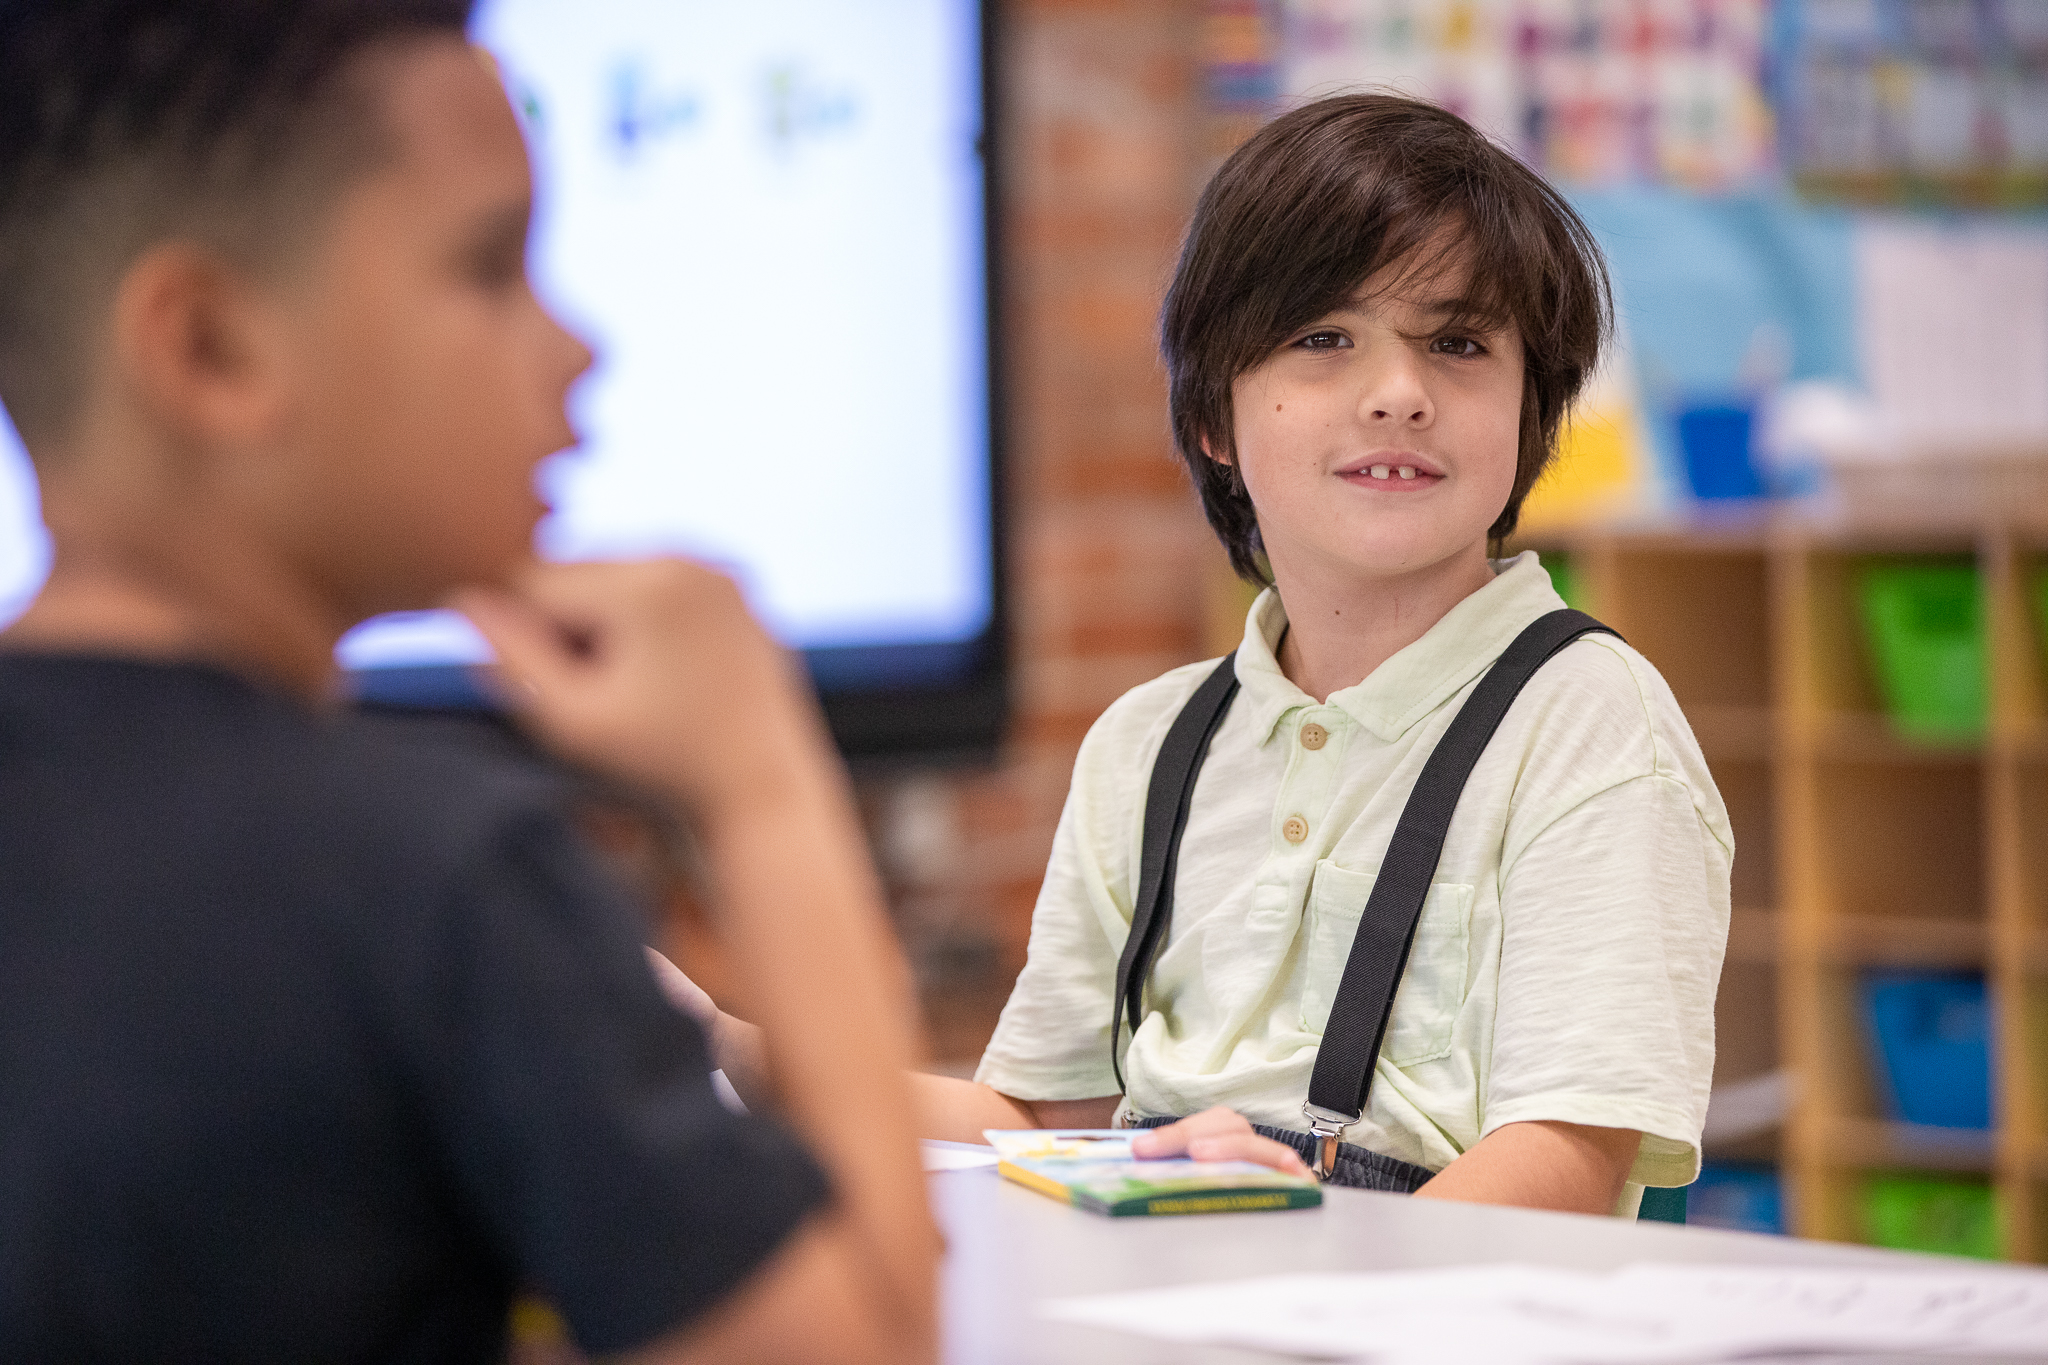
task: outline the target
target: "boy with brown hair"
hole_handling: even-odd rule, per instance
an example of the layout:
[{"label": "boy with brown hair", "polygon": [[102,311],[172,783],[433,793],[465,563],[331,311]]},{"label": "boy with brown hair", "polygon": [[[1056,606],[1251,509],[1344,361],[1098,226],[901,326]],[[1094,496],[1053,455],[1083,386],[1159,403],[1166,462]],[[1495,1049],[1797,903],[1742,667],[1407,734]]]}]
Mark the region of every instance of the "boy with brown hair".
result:
[{"label": "boy with brown hair", "polygon": [[[1693,1180],[1712,1067],[1713,1001],[1727,931],[1732,837],[1708,768],[1668,688],[1643,656],[1565,608],[1535,556],[1489,558],[1552,456],[1565,413],[1596,365],[1609,323],[1606,271],[1584,223],[1540,177],[1451,113],[1410,99],[1369,94],[1318,100],[1274,120],[1228,159],[1202,195],[1164,310],[1174,438],[1235,568],[1264,585],[1233,658],[1180,668],[1125,695],[1083,742],[1032,925],[1028,960],[973,1081],[918,1077],[928,1136],[973,1139],[985,1128],[1160,1126],[1132,1144],[1140,1154],[1246,1159],[1427,1197],[1633,1214],[1642,1187]],[[1411,794],[1426,787],[1442,818],[1439,849],[1407,833]],[[1527,681],[1499,714],[1479,700],[1495,671]],[[1466,755],[1462,785],[1429,786],[1438,751]],[[1500,718],[1490,736],[1456,727],[1467,711]],[[1382,881],[1406,899],[1402,917],[1380,914]],[[1326,1050],[1347,1086],[1324,1089]]]},{"label": "boy with brown hair", "polygon": [[[1364,1107],[1321,1101],[1318,1052],[1362,1021],[1339,1014],[1339,993],[1378,969],[1364,933],[1424,769],[1500,660],[1563,606],[1534,555],[1489,559],[1552,455],[1563,416],[1595,366],[1608,329],[1608,288],[1598,250],[1578,216],[1538,176],[1449,112],[1410,99],[1367,94],[1316,101],[1273,121],[1230,158],[1203,194],[1164,311],[1174,437],[1234,567],[1264,585],[1230,667],[1195,664],[1131,691],[1102,717],[1084,743],[1032,928],[1030,957],[973,1084],[929,1082],[926,1103],[956,1127],[1089,1123],[1164,1124],[1138,1150],[1249,1157],[1292,1169],[1306,1156],[1345,1182],[1453,1199],[1631,1213],[1641,1186],[1692,1180],[1711,1070],[1714,993],[1726,931],[1732,838],[1707,766],[1667,687],[1646,660],[1609,633],[1580,634],[1535,670],[1469,768],[1434,865],[1402,864],[1418,904],[1376,1053],[1358,1050]],[[1148,819],[1147,779],[1177,718],[1211,677],[1225,692],[1160,895],[1171,919],[1119,995]]]},{"label": "boy with brown hair", "polygon": [[[912,1054],[905,979],[817,713],[730,583],[693,565],[531,567],[535,463],[573,441],[562,402],[591,355],[538,305],[523,269],[531,187],[519,126],[485,58],[466,43],[463,0],[0,0],[0,392],[37,466],[56,559],[45,590],[0,644],[0,1358],[56,1361],[496,1360],[513,1290],[532,1285],[559,1306],[585,1349],[630,1360],[921,1359],[932,1353],[935,1237],[923,1199],[903,1071]],[[566,826],[563,792],[531,772],[434,744],[402,744],[335,708],[334,641],[356,620],[455,596],[492,637],[541,735],[563,755],[670,798],[696,825],[788,1124],[731,1114],[713,1097],[702,1035],[663,998],[643,959],[644,928]]]}]

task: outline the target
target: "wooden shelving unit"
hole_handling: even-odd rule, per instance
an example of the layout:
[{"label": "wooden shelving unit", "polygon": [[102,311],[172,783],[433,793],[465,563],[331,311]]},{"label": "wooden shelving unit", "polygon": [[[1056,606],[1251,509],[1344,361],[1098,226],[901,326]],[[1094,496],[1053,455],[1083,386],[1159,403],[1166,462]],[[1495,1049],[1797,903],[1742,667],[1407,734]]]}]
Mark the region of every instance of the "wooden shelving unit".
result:
[{"label": "wooden shelving unit", "polygon": [[[2027,593],[2048,560],[2048,530],[2002,526],[1824,529],[1788,520],[1759,519],[1676,531],[1597,531],[1524,538],[1516,547],[1567,555],[1587,608],[1625,634],[1667,677],[1709,759],[1737,836],[1731,938],[1718,1015],[1717,1085],[1788,1067],[1795,1101],[1782,1133],[1743,1152],[1780,1161],[1796,1233],[1817,1238],[1859,1239],[1861,1183],[1872,1169],[1983,1172],[1993,1178],[2004,1208],[2009,1256],[2048,1261],[2048,680]],[[1854,595],[1861,565],[1900,556],[1974,559],[1986,594],[1991,702],[1989,730],[1981,743],[1930,745],[1899,738],[1886,717],[1872,678]],[[1920,1128],[1882,1118],[1856,999],[1858,973],[1875,965],[1985,970],[1994,1011],[1994,1125],[1990,1133]]]}]

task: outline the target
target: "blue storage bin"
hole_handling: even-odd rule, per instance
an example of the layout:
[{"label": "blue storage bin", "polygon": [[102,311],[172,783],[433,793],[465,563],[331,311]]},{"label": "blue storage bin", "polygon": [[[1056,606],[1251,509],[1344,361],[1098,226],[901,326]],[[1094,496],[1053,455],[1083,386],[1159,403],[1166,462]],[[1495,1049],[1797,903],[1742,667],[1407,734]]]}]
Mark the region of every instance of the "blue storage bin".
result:
[{"label": "blue storage bin", "polygon": [[1689,408],[1678,414],[1677,427],[1688,482],[1695,497],[1705,500],[1759,497],[1766,491],[1752,457],[1753,415],[1747,408],[1716,404]]},{"label": "blue storage bin", "polygon": [[1872,973],[1863,980],[1864,1014],[1878,1073],[1891,1117],[1913,1123],[1956,1128],[1987,1129],[1991,1126],[1989,1019],[1986,985],[1981,975],[1916,973]]},{"label": "blue storage bin", "polygon": [[1781,1181],[1774,1166],[1744,1163],[1706,1162],[1696,1182],[1688,1188],[1687,1223],[1691,1225],[1764,1233],[1784,1234],[1785,1224]]}]

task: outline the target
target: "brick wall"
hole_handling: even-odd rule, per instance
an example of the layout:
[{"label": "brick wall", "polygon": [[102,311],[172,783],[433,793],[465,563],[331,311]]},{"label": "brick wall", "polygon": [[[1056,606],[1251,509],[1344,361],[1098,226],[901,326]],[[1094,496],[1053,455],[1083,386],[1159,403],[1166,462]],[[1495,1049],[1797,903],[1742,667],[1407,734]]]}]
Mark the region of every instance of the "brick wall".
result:
[{"label": "brick wall", "polygon": [[1004,238],[1016,714],[1009,745],[995,770],[901,775],[864,781],[862,796],[902,930],[925,988],[934,1056],[946,1060],[976,1057],[1024,954],[1029,919],[1078,743],[1093,719],[1124,690],[1204,653],[1204,590],[1221,559],[1170,448],[1155,337],[1157,309],[1195,191],[1202,130],[1196,81],[1200,0],[1013,0],[1003,10],[1005,121],[999,148],[1007,198]]}]

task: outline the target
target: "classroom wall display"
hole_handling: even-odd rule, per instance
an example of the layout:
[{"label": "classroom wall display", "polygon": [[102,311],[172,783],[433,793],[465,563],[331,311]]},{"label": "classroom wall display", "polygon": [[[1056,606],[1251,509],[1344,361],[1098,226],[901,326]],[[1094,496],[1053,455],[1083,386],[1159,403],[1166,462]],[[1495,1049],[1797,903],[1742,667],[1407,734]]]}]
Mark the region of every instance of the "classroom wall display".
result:
[{"label": "classroom wall display", "polygon": [[[539,292],[599,357],[571,400],[582,446],[545,464],[539,479],[553,509],[537,536],[542,553],[563,560],[683,553],[728,566],[778,637],[804,653],[850,748],[981,748],[993,743],[1002,712],[1003,643],[993,442],[984,7],[980,0],[670,0],[485,0],[472,31],[497,58],[534,152],[538,200],[532,264]],[[457,616],[426,612],[368,623],[343,640],[339,655],[373,700],[452,700],[464,691],[460,666],[486,657],[485,645]],[[0,613],[24,602],[43,572],[31,479],[11,440],[0,444]]]},{"label": "classroom wall display", "polygon": [[1275,107],[1281,88],[1281,0],[1209,0],[1205,10],[1201,50],[1207,118],[1202,147],[1210,170],[1254,132]]},{"label": "classroom wall display", "polygon": [[2048,6],[2037,0],[1780,0],[1776,21],[1786,161],[1796,183],[1808,197],[1866,204],[1925,203],[1972,207],[2033,206],[2048,203]]},{"label": "classroom wall display", "polygon": [[1643,181],[1711,189],[1746,183],[1770,172],[1775,164],[1773,127],[1763,85],[1767,11],[1764,0],[1283,0],[1286,92],[1313,95],[1365,85],[1388,86],[1441,104],[1480,126],[1554,179],[1581,186]]}]

